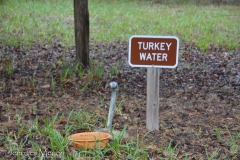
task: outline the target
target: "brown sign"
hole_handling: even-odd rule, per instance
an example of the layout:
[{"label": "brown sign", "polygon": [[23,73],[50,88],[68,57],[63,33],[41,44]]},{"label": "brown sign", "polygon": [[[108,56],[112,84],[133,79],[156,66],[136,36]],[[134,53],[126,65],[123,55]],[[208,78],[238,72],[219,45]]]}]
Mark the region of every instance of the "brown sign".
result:
[{"label": "brown sign", "polygon": [[177,37],[171,36],[131,36],[129,40],[129,62],[130,66],[135,67],[147,67],[166,68],[175,68],[178,64],[179,39]]}]

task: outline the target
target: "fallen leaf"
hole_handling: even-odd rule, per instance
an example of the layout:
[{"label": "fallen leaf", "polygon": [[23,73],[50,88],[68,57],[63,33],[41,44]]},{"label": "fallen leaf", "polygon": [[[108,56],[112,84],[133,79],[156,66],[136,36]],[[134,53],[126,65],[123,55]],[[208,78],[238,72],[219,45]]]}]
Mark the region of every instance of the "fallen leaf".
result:
[{"label": "fallen leaf", "polygon": [[25,101],[21,104],[24,105],[28,106],[29,104],[29,102]]},{"label": "fallen leaf", "polygon": [[67,87],[69,87],[73,86],[73,83],[68,81],[68,82],[65,83],[66,88]]},{"label": "fallen leaf", "polygon": [[45,89],[50,88],[50,84],[45,84],[47,85],[42,85],[41,88]]},{"label": "fallen leaf", "polygon": [[66,120],[62,120],[58,123],[60,124],[64,124],[63,125],[67,124],[67,121]]}]

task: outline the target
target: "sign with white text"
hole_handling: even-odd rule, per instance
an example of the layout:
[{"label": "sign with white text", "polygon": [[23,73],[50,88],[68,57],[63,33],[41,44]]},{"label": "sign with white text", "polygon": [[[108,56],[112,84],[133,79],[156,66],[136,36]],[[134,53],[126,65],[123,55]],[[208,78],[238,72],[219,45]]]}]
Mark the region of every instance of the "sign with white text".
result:
[{"label": "sign with white text", "polygon": [[129,43],[129,56],[128,54],[129,65],[133,67],[145,67],[164,68],[175,68],[178,64],[179,41],[178,37],[172,36],[140,36],[136,35],[131,37],[130,36]]}]

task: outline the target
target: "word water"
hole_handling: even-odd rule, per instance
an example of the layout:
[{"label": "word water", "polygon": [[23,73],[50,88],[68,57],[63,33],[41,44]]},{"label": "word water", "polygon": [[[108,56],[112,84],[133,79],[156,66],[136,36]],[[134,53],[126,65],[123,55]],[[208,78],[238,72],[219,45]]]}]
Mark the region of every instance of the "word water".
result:
[{"label": "word water", "polygon": [[169,56],[165,53],[140,53],[140,60],[143,61],[141,60],[146,61],[167,61],[167,57]]}]

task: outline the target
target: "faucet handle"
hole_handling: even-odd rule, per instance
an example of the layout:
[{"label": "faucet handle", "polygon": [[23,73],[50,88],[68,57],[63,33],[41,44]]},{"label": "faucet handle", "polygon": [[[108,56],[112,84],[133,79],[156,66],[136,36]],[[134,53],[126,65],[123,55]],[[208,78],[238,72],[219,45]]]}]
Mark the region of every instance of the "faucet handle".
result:
[{"label": "faucet handle", "polygon": [[112,82],[110,82],[110,88],[114,90],[118,90],[118,83],[114,81]]}]

